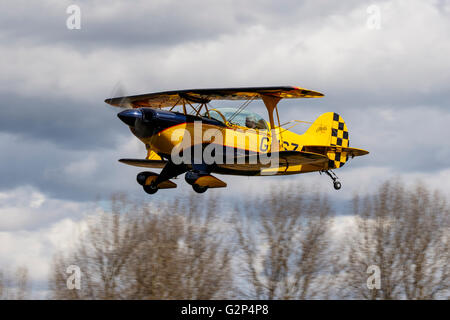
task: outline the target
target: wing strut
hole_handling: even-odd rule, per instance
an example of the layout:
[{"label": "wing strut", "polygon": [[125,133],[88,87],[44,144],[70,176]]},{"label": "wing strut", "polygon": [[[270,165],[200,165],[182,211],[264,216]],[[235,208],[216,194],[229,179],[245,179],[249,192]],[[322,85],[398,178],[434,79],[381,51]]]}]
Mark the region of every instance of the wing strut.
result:
[{"label": "wing strut", "polygon": [[261,95],[261,97],[266,107],[268,112],[272,138],[271,147],[271,152],[279,151],[279,145],[278,140],[276,134],[274,120],[273,113],[276,108],[278,103],[281,99],[280,97],[276,97],[267,95]]}]

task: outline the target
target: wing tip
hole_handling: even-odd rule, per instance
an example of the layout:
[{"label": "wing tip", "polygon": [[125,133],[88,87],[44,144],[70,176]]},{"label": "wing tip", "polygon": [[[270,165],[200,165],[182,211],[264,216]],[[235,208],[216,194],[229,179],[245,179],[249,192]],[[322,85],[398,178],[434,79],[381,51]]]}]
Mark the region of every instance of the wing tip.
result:
[{"label": "wing tip", "polygon": [[104,101],[105,103],[110,105],[112,106],[116,106],[116,104],[114,102],[115,98],[106,98]]},{"label": "wing tip", "polygon": [[301,91],[301,93],[304,97],[309,98],[320,98],[326,96],[322,93],[314,90],[311,90],[300,87],[293,86],[294,89],[297,90]]}]

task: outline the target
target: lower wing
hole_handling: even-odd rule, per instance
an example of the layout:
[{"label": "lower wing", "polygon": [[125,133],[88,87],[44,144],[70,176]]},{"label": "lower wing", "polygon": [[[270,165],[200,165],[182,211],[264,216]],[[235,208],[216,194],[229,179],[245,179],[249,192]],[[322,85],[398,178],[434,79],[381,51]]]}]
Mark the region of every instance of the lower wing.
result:
[{"label": "lower wing", "polygon": [[[242,171],[257,171],[265,168],[284,167],[309,164],[321,164],[328,161],[328,156],[310,152],[298,151],[279,151],[281,152],[276,152],[264,154],[259,154],[237,157],[233,159],[233,163],[216,164],[216,167],[223,169],[228,169]],[[119,161],[125,164],[139,167],[154,168],[163,168],[168,161],[162,160],[131,159],[120,159]]]},{"label": "lower wing", "polygon": [[140,167],[153,168],[163,168],[167,162],[168,161],[162,160],[156,160],[138,159],[120,159],[119,162],[129,165]]},{"label": "lower wing", "polygon": [[312,152],[296,151],[282,151],[265,154],[258,154],[238,157],[234,159],[234,163],[230,164],[217,164],[217,167],[221,169],[244,171],[257,171],[268,168],[286,168],[290,166],[305,165],[317,165],[325,163],[328,161],[328,157],[324,155]]}]

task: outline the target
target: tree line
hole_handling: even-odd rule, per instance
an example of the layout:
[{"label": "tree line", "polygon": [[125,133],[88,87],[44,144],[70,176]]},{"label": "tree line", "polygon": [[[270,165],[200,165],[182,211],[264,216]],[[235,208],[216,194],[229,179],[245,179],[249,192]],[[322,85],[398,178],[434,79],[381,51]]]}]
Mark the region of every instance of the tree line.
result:
[{"label": "tree line", "polygon": [[[231,206],[225,205],[213,194],[179,196],[172,201],[164,200],[135,203],[122,194],[112,197],[110,210],[91,216],[75,247],[69,252],[57,252],[54,257],[49,278],[49,299],[446,299],[450,298],[449,260],[450,208],[444,195],[420,185],[407,187],[400,182],[392,180],[382,184],[375,193],[365,196],[354,196],[345,214],[336,215],[327,196],[308,192],[298,184],[274,186],[271,193],[243,198]],[[30,296],[26,273],[23,269],[21,275],[15,278],[19,288],[8,297],[3,288],[8,288],[0,272],[0,297],[21,299]],[[75,265],[80,271],[80,288],[69,289],[67,267]],[[351,221],[343,226],[338,222],[344,217]]]}]

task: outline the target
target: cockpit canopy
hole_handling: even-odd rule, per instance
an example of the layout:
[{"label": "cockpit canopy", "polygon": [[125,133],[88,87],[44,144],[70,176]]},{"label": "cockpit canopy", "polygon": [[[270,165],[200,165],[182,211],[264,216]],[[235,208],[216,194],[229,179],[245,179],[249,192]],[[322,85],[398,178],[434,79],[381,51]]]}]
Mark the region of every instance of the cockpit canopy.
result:
[{"label": "cockpit canopy", "polygon": [[[217,108],[209,111],[210,117],[219,121],[224,122],[226,121],[239,126],[253,129],[264,130],[269,130],[266,122],[262,117],[255,113],[248,111],[244,110],[236,114],[238,110],[237,108]],[[204,116],[207,116],[206,112]]]}]

